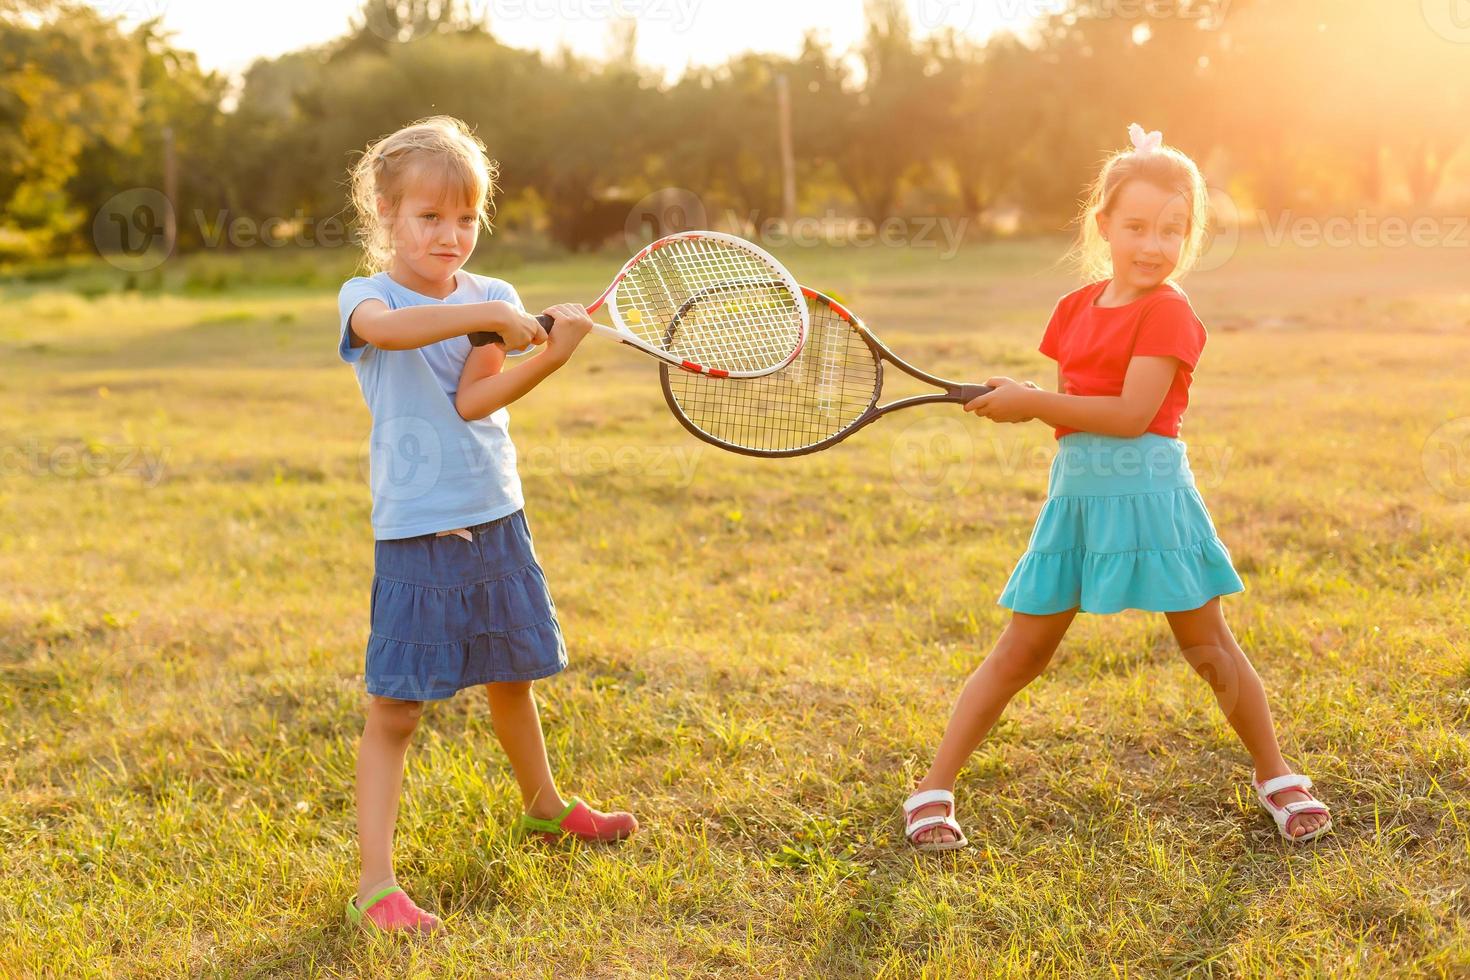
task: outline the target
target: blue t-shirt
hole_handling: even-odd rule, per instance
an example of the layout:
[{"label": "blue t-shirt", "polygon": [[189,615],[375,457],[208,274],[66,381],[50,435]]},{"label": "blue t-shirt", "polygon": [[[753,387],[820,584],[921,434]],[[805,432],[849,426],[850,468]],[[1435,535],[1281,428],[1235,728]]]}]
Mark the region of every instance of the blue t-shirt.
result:
[{"label": "blue t-shirt", "polygon": [[509,413],[504,407],[482,419],[468,421],[461,417],[454,404],[461,373],[472,346],[466,336],[453,337],[413,350],[383,350],[369,344],[353,349],[348,326],[352,312],[366,299],[379,299],[391,309],[439,303],[472,303],[501,299],[524,311],[516,290],[504,281],[459,270],[454,293],[442,300],[419,293],[392,280],[386,272],[349,279],[339,291],[340,357],[352,366],[372,418],[370,445],[371,522],[376,540],[398,539],[473,525],[501,518],[522,509],[524,501],[516,466],[516,451],[508,433]]}]

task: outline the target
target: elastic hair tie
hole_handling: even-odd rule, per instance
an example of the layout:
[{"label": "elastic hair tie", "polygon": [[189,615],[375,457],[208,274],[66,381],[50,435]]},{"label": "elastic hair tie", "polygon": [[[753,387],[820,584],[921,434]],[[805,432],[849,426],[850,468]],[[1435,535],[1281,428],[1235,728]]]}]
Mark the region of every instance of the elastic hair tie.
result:
[{"label": "elastic hair tie", "polygon": [[1154,153],[1161,147],[1163,138],[1160,131],[1145,132],[1141,125],[1135,122],[1130,124],[1128,130],[1135,154],[1144,155]]}]

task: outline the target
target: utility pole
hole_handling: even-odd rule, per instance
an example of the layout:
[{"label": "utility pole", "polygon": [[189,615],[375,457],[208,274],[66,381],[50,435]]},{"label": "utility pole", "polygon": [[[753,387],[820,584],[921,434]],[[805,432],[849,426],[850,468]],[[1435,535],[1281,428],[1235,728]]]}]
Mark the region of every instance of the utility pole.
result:
[{"label": "utility pole", "polygon": [[796,185],[791,124],[791,108],[788,76],[783,73],[777,75],[775,82],[776,86],[782,182],[782,202],[783,218],[789,230],[796,218]]},{"label": "utility pole", "polygon": [[165,247],[163,255],[169,256],[173,254],[176,241],[176,216],[178,204],[177,187],[177,173],[173,127],[165,126],[162,131],[164,160],[163,161],[163,192],[168,204],[164,215]]}]

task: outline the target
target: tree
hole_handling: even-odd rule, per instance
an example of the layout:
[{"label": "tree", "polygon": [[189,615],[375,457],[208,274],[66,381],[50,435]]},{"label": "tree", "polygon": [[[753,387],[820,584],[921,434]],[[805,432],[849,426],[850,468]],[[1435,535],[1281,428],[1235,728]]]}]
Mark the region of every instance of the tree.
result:
[{"label": "tree", "polygon": [[67,185],[77,172],[86,146],[96,143],[118,145],[126,139],[138,116],[137,91],[141,53],[111,20],[86,7],[67,3],[28,3],[0,8],[0,171],[0,255],[31,256],[47,254],[71,240],[88,219],[87,208],[67,194]]},{"label": "tree", "polygon": [[710,208],[715,197],[723,198],[756,220],[780,215],[781,192],[775,78],[790,68],[785,58],[746,53],[716,68],[690,70],[668,93],[659,98],[656,171],[675,186],[696,190]]},{"label": "tree", "polygon": [[485,31],[485,23],[472,13],[468,0],[364,0],[355,18],[351,20],[348,34],[332,53],[333,60],[348,59],[363,54],[383,54],[393,47],[441,33],[472,33]]},{"label": "tree", "polygon": [[98,203],[127,188],[146,187],[162,191],[166,132],[170,132],[178,177],[177,199],[172,202],[179,220],[179,247],[188,247],[202,244],[200,224],[187,219],[193,210],[213,211],[231,196],[230,176],[233,153],[226,139],[221,103],[228,85],[222,74],[202,71],[193,53],[176,49],[156,19],[139,25],[125,40],[136,51],[136,113],[123,139],[93,138],[84,149],[75,174],[66,186],[69,199]]},{"label": "tree", "polygon": [[899,0],[865,0],[868,30],[860,51],[865,76],[859,81],[840,61],[810,42],[803,55],[806,66],[818,88],[804,96],[798,87],[794,96],[801,118],[796,142],[799,148],[817,146],[858,203],[864,215],[878,222],[893,215],[907,173],[930,162],[936,145],[935,135],[941,115],[925,57],[915,46],[904,6]]},{"label": "tree", "polygon": [[1039,57],[1012,35],[1005,34],[979,48],[952,35],[937,43],[935,59],[939,69],[934,78],[937,100],[945,115],[936,138],[939,157],[947,163],[957,179],[962,207],[967,216],[975,217],[1013,187],[1016,173],[1023,165],[1031,142],[1032,124],[1040,108],[1041,80],[1037,71]]}]

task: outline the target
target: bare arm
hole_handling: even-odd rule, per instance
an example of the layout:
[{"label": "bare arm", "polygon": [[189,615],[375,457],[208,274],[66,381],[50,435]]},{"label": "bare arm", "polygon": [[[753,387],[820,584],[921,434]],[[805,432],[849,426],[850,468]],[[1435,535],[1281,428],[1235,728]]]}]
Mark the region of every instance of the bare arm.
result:
[{"label": "bare arm", "polygon": [[1122,394],[1115,396],[1088,396],[1063,394],[1059,369],[1059,392],[1031,391],[1030,413],[1047,424],[1100,434],[1129,438],[1143,434],[1157,413],[1179,367],[1178,359],[1168,356],[1136,356],[1131,358],[1125,376]]},{"label": "bare arm", "polygon": [[455,408],[465,420],[481,419],[522,397],[566,363],[566,357],[550,351],[545,351],[524,361],[508,371],[502,371],[506,355],[495,344],[473,349],[467,359],[455,400]]},{"label": "bare arm", "polygon": [[[1136,356],[1130,359],[1121,395],[1115,396],[1086,396],[1050,392],[1003,377],[990,378],[986,383],[994,389],[969,402],[964,409],[997,422],[1018,422],[1036,419],[1054,427],[1063,427],[1100,434],[1131,438],[1142,434],[1158,411],[1180,362],[1172,356]],[[1059,388],[1065,387],[1059,370]]]},{"label": "bare arm", "polygon": [[466,359],[455,400],[455,407],[463,419],[472,420],[483,418],[522,397],[566,363],[593,325],[584,308],[577,304],[560,304],[545,311],[553,316],[556,326],[544,350],[508,371],[504,371],[505,353],[495,345],[474,348]]},{"label": "bare arm", "polygon": [[516,349],[545,340],[545,333],[535,319],[524,314],[505,301],[474,303],[412,306],[391,311],[381,300],[368,299],[362,302],[353,311],[349,320],[350,344],[354,349],[368,343],[384,350],[404,350],[417,348],[475,331],[493,331],[501,334],[507,346]]}]

